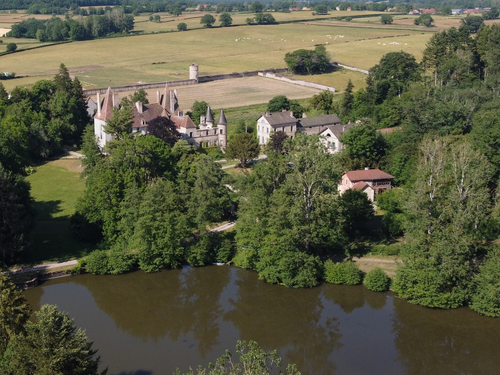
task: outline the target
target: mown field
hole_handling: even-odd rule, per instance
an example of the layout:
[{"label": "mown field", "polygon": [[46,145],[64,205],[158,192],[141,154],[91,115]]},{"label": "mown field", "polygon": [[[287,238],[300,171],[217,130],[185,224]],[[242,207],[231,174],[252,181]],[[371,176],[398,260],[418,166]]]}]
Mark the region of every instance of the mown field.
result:
[{"label": "mown field", "polygon": [[79,177],[82,170],[80,159],[60,159],[45,163],[35,168],[35,172],[26,178],[31,185],[31,193],[35,201],[34,206],[37,212],[37,219],[32,238],[32,251],[27,260],[30,263],[38,263],[52,261],[60,261],[80,257],[89,251],[88,245],[80,243],[74,240],[70,232],[69,221],[70,216],[74,213],[77,200],[83,193],[85,186],[85,181]]},{"label": "mown field", "polygon": [[[362,68],[370,68],[387,52],[403,49],[415,54],[418,59],[425,44],[432,34],[408,30],[393,30],[385,28],[360,28],[321,24],[300,23],[263,26],[242,26],[226,28],[201,29],[192,31],[145,35],[69,43],[1,56],[3,71],[13,71],[20,75],[29,75],[29,77],[4,82],[8,90],[17,85],[30,86],[40,78],[50,78],[62,61],[70,68],[72,74],[78,76],[86,88],[122,85],[188,78],[188,66],[194,62],[200,65],[200,75],[226,73],[275,67],[285,67],[284,58],[285,53],[300,48],[313,48],[317,44],[325,44],[333,59]],[[367,41],[375,38],[386,43],[386,47],[382,48]],[[405,47],[388,45],[399,37]]]}]

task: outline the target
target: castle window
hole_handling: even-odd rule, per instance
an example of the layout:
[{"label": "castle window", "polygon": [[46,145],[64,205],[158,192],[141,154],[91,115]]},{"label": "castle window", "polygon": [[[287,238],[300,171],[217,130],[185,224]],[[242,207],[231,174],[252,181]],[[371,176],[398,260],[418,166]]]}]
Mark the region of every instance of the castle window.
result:
[{"label": "castle window", "polygon": [[193,137],[193,133],[191,131],[189,134],[190,139],[191,138]]},{"label": "castle window", "polygon": [[258,131],[260,132],[260,124],[258,127]]},{"label": "castle window", "polygon": [[220,134],[223,134],[223,129],[220,129]]},{"label": "castle window", "polygon": [[214,135],[218,134],[217,133],[217,129],[214,129]]}]

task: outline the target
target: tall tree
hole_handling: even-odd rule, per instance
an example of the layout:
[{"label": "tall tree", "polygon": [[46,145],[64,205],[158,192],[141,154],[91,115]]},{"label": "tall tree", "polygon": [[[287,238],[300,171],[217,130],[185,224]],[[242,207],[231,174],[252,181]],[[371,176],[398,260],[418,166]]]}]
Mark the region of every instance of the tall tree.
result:
[{"label": "tall tree", "polygon": [[25,298],[8,276],[4,275],[0,275],[0,359],[11,340],[24,331],[24,325],[28,320],[31,314],[31,308],[27,303]]},{"label": "tall tree", "polygon": [[[341,115],[347,118],[353,109],[354,99],[353,91],[354,85],[353,85],[351,80],[349,79],[347,86],[342,98],[341,103],[340,110],[341,108]],[[345,119],[344,122],[345,124]]]},{"label": "tall tree", "polygon": [[228,159],[236,159],[240,160],[242,167],[246,168],[247,161],[258,157],[260,148],[257,140],[253,135],[246,133],[235,135],[228,143],[226,150],[226,154]]},{"label": "tall tree", "polygon": [[471,295],[474,270],[473,260],[476,255],[478,243],[482,240],[491,209],[487,184],[491,170],[486,158],[475,150],[467,142],[450,145],[444,139],[426,139],[421,146],[421,157],[413,192],[408,201],[407,211],[409,218],[405,236],[406,243],[402,251],[403,264],[398,268],[393,288],[400,296],[410,302],[430,307],[454,308],[464,305]]},{"label": "tall tree", "polygon": [[3,372],[7,375],[28,374],[47,374],[104,375],[108,370],[98,371],[99,358],[93,358],[97,351],[92,349],[92,344],[81,329],[76,329],[74,321],[70,319],[66,313],[59,311],[55,305],[43,305],[39,311],[35,313],[37,322],[27,322],[25,326],[25,334],[18,335],[12,343],[11,348],[6,356],[7,369]]},{"label": "tall tree", "polygon": [[179,133],[175,124],[169,117],[157,117],[149,122],[147,128],[148,130],[148,134],[156,137],[162,140],[166,143],[171,147],[173,147],[177,141],[181,138],[181,134]]}]

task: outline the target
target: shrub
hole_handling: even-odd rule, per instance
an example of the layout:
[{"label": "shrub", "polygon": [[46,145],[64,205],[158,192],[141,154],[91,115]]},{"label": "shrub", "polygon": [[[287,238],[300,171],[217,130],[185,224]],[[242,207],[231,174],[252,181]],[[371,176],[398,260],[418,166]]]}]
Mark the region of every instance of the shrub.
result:
[{"label": "shrub", "polygon": [[361,283],[362,279],[362,275],[360,271],[355,263],[351,261],[340,263],[335,263],[331,260],[327,260],[324,265],[325,269],[325,273],[324,278],[328,283],[338,284],[357,285]]},{"label": "shrub", "polygon": [[96,250],[84,258],[84,264],[88,272],[99,275],[112,274],[121,274],[130,271],[137,262],[137,258],[132,254],[131,254],[116,250]]},{"label": "shrub", "polygon": [[182,22],[178,24],[177,27],[178,31],[186,31],[187,29],[187,24],[183,22]]},{"label": "shrub", "polygon": [[17,44],[15,43],[8,43],[6,47],[6,51],[9,52],[13,52],[17,50]]},{"label": "shrub", "polygon": [[379,292],[388,291],[390,284],[390,279],[381,268],[374,268],[366,274],[364,278],[363,283],[367,289],[372,291]]},{"label": "shrub", "polygon": [[248,246],[244,246],[239,249],[233,259],[235,266],[246,269],[255,269],[257,263],[259,258],[258,251],[252,247]]},{"label": "shrub", "polygon": [[111,268],[109,264],[109,260],[107,251],[101,250],[94,251],[85,258],[85,265],[88,272],[99,275],[110,274]]},{"label": "shrub", "polygon": [[480,268],[480,272],[475,278],[475,290],[469,307],[473,310],[480,314],[492,317],[500,317],[500,251],[496,250],[491,253],[487,258],[484,264]]}]

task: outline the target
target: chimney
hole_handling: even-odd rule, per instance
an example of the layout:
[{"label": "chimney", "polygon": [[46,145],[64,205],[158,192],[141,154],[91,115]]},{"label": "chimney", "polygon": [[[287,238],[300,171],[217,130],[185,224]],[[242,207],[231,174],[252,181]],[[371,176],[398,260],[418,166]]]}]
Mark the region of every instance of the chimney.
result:
[{"label": "chimney", "polygon": [[118,107],[119,105],[119,100],[118,93],[113,93],[113,107]]},{"label": "chimney", "polygon": [[302,118],[307,118],[307,115],[304,111],[302,114]]},{"label": "chimney", "polygon": [[369,167],[365,167],[364,170],[369,170],[370,168]]},{"label": "chimney", "polygon": [[101,113],[101,105],[100,94],[101,93],[97,92],[97,114],[100,115]]},{"label": "chimney", "polygon": [[347,125],[343,125],[343,130],[341,131],[345,132],[346,126]]},{"label": "chimney", "polygon": [[157,103],[161,104],[160,103],[160,91],[157,91]]},{"label": "chimney", "polygon": [[294,117],[293,114],[292,110],[291,112],[290,110],[290,117]]},{"label": "chimney", "polygon": [[135,104],[137,109],[139,113],[143,113],[143,106],[141,102],[139,101],[138,100]]}]

